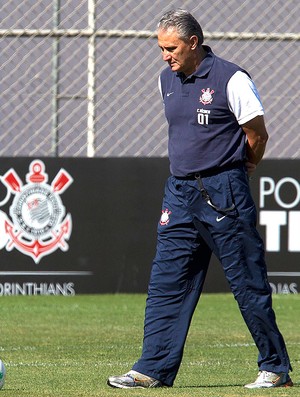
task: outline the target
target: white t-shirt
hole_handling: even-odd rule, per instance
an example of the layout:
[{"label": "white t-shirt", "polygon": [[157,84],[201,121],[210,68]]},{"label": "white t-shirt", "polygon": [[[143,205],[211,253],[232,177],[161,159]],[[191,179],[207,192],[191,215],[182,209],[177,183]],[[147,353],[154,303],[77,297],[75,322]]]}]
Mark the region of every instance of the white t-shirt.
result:
[{"label": "white t-shirt", "polygon": [[259,115],[263,115],[264,111],[257,89],[253,81],[249,77],[245,72],[237,71],[230,79],[227,85],[227,92],[228,104],[230,109],[234,114],[237,120],[240,125],[244,124],[255,117]]}]

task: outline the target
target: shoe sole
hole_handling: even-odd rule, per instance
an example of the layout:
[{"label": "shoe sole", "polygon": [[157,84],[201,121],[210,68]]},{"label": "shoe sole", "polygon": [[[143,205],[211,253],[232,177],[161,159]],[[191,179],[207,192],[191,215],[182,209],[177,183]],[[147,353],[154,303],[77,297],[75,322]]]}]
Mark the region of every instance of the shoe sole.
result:
[{"label": "shoe sole", "polygon": [[277,385],[268,386],[264,386],[260,385],[262,386],[252,387],[247,387],[247,385],[244,387],[250,389],[268,388],[282,387],[286,388],[293,387],[294,385],[292,381],[293,380],[289,380],[287,383],[276,386]]},{"label": "shoe sole", "polygon": [[145,389],[145,387],[141,386],[129,386],[123,385],[119,383],[111,382],[108,380],[107,383],[110,387],[116,388],[129,389],[135,388],[136,389]]},{"label": "shoe sole", "polygon": [[114,388],[131,389],[141,389],[156,388],[163,387],[160,383],[159,381],[154,382],[152,385],[148,386],[138,386],[140,385],[129,386],[123,385],[119,383],[112,381],[108,380],[106,384]]}]

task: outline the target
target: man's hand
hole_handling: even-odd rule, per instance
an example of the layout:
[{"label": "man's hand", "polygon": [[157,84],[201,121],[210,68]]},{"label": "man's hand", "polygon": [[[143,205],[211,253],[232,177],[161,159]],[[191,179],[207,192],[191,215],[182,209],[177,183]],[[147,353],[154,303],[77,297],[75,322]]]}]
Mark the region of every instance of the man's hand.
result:
[{"label": "man's hand", "polygon": [[245,163],[247,171],[249,177],[253,177],[252,176],[254,173],[256,169],[256,165],[248,161]]}]

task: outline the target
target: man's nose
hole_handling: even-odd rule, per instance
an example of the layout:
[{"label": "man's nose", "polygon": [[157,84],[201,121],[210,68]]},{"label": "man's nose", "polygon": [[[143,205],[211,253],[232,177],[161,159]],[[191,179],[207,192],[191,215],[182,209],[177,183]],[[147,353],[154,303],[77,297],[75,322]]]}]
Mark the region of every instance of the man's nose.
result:
[{"label": "man's nose", "polygon": [[171,59],[171,56],[169,52],[167,51],[163,51],[162,53],[162,57],[163,61],[167,61]]}]

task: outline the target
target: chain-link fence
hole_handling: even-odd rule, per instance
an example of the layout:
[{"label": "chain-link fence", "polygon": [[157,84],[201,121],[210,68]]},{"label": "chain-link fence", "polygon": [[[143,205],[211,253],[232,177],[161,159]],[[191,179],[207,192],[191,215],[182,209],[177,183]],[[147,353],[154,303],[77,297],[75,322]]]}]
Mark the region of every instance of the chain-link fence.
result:
[{"label": "chain-link fence", "polygon": [[157,78],[164,65],[161,59],[155,36],[156,25],[161,14],[171,8],[186,8],[194,14],[204,29],[207,44],[211,46],[216,54],[239,64],[250,72],[260,92],[266,112],[266,121],[270,137],[266,157],[285,158],[300,158],[300,147],[298,137],[299,121],[300,9],[299,0],[229,0],[225,3],[220,0],[195,2],[191,0],[172,1],[150,0],[11,0],[0,5],[1,92],[0,113],[0,156],[167,156],[167,129],[157,85]]}]

